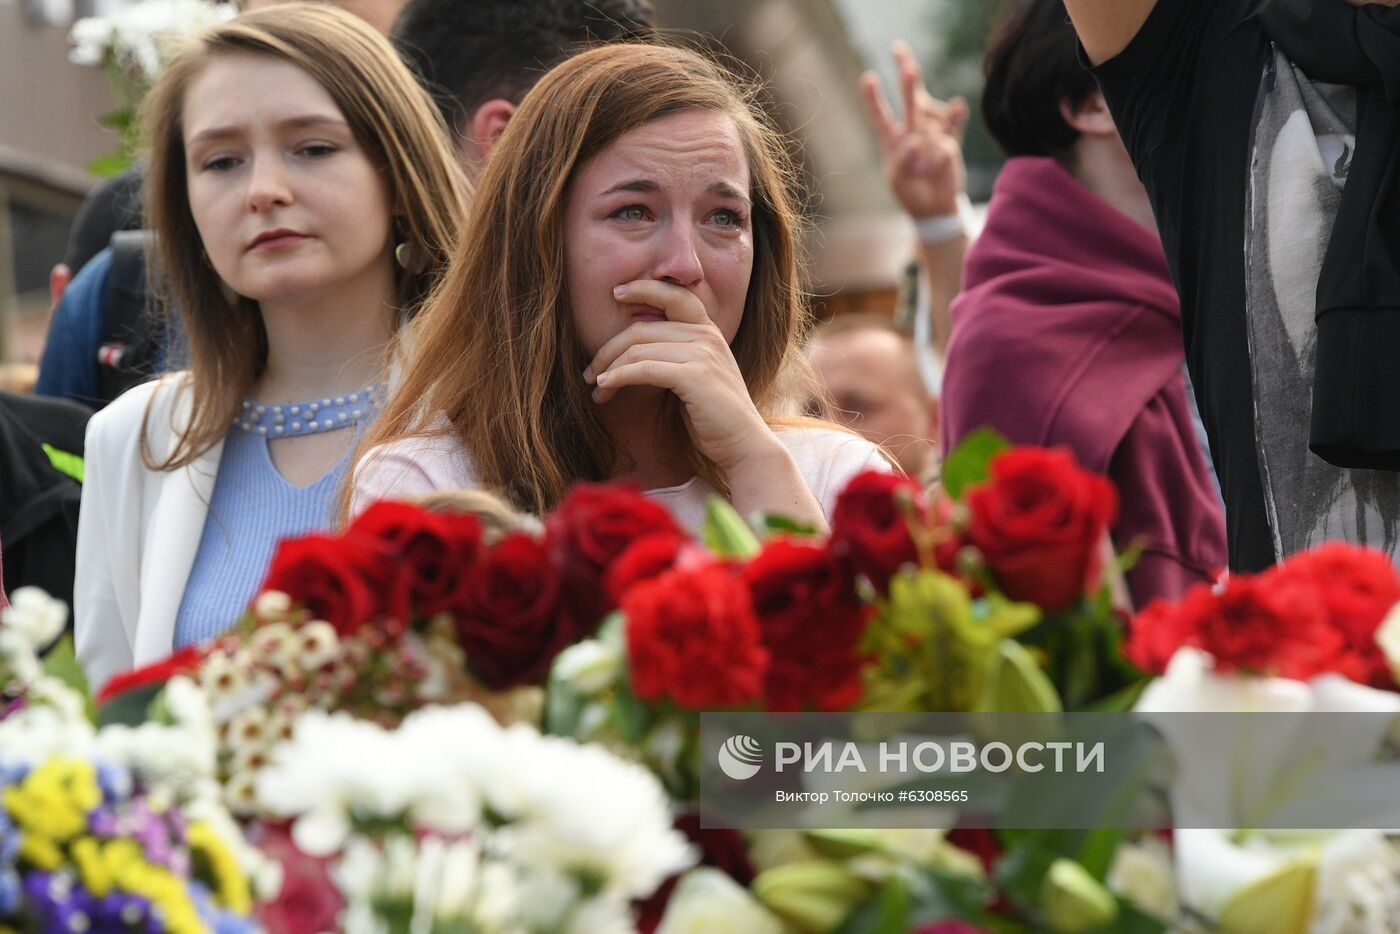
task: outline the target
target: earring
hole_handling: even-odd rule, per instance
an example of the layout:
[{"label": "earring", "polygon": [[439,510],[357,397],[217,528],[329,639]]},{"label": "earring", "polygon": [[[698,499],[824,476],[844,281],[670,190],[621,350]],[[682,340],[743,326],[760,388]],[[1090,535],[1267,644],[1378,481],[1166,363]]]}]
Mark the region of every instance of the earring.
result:
[{"label": "earring", "polygon": [[394,251],[395,260],[399,266],[409,273],[418,274],[424,271],[427,265],[425,258],[413,245],[406,241],[398,244]]}]

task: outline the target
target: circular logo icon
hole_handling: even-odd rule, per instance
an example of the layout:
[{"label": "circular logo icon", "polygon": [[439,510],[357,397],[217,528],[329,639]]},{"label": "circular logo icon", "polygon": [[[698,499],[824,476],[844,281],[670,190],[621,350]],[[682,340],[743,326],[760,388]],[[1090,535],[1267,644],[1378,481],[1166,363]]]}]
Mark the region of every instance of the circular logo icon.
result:
[{"label": "circular logo icon", "polygon": [[720,748],[718,754],[718,763],[725,775],[734,780],[746,780],[753,777],[761,768],[763,759],[761,746],[758,741],[747,735],[736,735],[728,739]]}]

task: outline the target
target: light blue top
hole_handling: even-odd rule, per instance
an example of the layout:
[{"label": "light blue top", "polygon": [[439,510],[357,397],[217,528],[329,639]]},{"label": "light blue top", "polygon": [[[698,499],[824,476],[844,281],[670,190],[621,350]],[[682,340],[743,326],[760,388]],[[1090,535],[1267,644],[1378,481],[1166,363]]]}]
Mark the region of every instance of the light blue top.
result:
[{"label": "light blue top", "polygon": [[[174,649],[213,638],[231,627],[243,613],[264,579],[279,540],[330,528],[340,487],[348,465],[349,453],[315,483],[299,488],[284,478],[274,466],[268,448],[269,435],[283,433],[272,417],[292,410],[291,406],[271,407],[262,419],[272,430],[262,432],[258,417],[244,413],[226,436],[208,514],[176,621]],[[342,407],[334,406],[335,419],[323,412],[324,426],[295,422],[297,431],[290,431],[294,415],[286,414],[287,435],[346,427],[346,420],[355,424],[357,433],[365,428],[375,409],[362,405],[344,420],[340,419]]]}]

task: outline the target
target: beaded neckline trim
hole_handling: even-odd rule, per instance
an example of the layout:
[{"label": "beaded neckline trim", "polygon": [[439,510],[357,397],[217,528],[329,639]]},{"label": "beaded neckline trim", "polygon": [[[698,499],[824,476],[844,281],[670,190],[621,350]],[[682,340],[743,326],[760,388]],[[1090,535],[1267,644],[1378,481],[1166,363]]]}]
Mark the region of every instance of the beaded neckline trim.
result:
[{"label": "beaded neckline trim", "polygon": [[379,396],[380,384],[375,384],[354,393],[305,402],[276,405],[261,403],[245,398],[233,425],[243,431],[269,437],[291,437],[347,428],[376,413],[380,404]]}]

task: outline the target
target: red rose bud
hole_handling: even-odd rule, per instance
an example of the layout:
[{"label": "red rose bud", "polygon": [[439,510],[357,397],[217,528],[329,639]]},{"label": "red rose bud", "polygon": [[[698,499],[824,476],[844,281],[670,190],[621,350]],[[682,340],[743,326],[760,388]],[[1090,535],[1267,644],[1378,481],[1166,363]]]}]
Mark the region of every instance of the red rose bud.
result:
[{"label": "red rose bud", "polygon": [[276,590],[287,594],[293,601],[307,608],[314,617],[328,621],[342,637],[353,633],[369,622],[378,620],[385,610],[377,592],[393,574],[390,552],[379,544],[322,534],[314,534],[280,542],[260,591]]},{"label": "red rose bud", "polygon": [[999,587],[1011,599],[1035,603],[1047,611],[1066,609],[1095,585],[1102,569],[1099,548],[1103,535],[1117,517],[1118,497],[1109,480],[1078,467],[1068,451],[1022,447],[1009,450],[991,460],[989,481],[970,489],[966,498],[970,513],[969,539],[981,552]]},{"label": "red rose bud", "polygon": [[848,708],[860,692],[861,659],[856,648],[865,629],[866,616],[843,565],[828,548],[776,537],[741,572],[750,590],[763,639],[771,659],[765,686],[766,705],[770,710],[797,711],[806,709],[837,710]]},{"label": "red rose bud", "polygon": [[837,499],[832,518],[832,543],[837,552],[849,560],[856,572],[866,577],[881,594],[887,593],[890,578],[905,564],[919,564],[918,550],[910,528],[911,522],[922,522],[927,514],[927,506],[922,491],[916,482],[906,477],[881,471],[868,471],[855,477]]},{"label": "red rose bud", "polygon": [[[470,569],[462,603],[457,610],[457,631],[471,671],[487,686],[500,690],[521,685],[542,683],[553,659],[563,648],[587,634],[574,622],[575,616],[560,603],[559,575],[550,561],[545,544],[528,535],[519,533],[504,537],[485,552]],[[597,620],[586,623],[587,632],[591,632]]]},{"label": "red rose bud", "polygon": [[396,619],[410,621],[456,610],[463,600],[468,572],[481,550],[482,531],[479,521],[472,515],[434,512],[405,503],[382,501],[371,505],[347,530],[347,536],[373,540],[389,548],[394,556],[390,580],[384,592],[387,612]]},{"label": "red rose bud", "polygon": [[633,543],[646,536],[661,533],[684,537],[683,532],[667,509],[634,489],[615,485],[581,484],[575,486],[545,522],[551,556],[562,572],[561,585],[566,600],[580,622],[596,627],[617,605],[605,581],[608,569]]},{"label": "red rose bud", "polygon": [[747,587],[727,567],[712,565],[704,568],[674,571],[636,585],[625,593],[621,608],[626,616],[626,634],[633,691],[639,699],[652,702],[669,698],[681,707],[698,710],[734,707],[755,701],[762,693],[770,656],[761,643],[759,625]]}]

